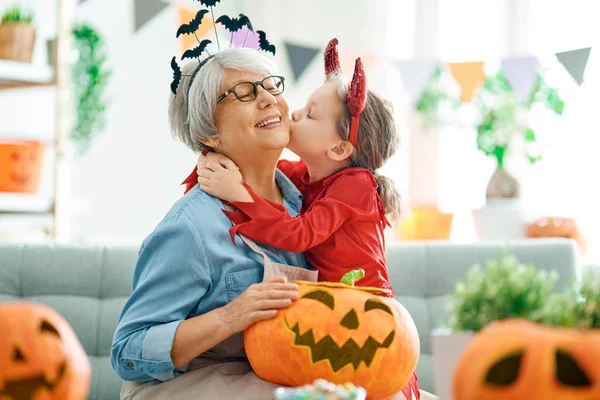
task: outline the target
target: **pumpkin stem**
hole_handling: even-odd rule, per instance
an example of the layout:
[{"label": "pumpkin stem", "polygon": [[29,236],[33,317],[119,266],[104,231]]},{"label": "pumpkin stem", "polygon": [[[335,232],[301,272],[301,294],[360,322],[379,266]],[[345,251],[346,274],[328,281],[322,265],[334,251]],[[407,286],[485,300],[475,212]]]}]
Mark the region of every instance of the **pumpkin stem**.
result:
[{"label": "pumpkin stem", "polygon": [[356,282],[364,277],[365,273],[363,269],[357,269],[359,270],[354,270],[350,271],[343,276],[340,281],[342,283],[347,285],[354,286]]}]

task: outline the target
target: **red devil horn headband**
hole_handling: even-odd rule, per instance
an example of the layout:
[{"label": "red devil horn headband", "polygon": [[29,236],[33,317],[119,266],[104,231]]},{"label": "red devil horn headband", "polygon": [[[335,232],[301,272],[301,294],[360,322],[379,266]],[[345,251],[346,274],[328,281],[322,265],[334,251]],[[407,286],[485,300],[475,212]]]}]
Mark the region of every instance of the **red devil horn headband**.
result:
[{"label": "red devil horn headband", "polygon": [[[357,142],[360,116],[365,108],[367,97],[367,91],[366,78],[361,60],[359,57],[355,63],[355,67],[353,77],[348,92],[346,100],[351,117],[349,140],[354,147]],[[342,75],[337,48],[338,39],[334,38],[329,43],[326,48],[324,55],[325,61],[325,73],[327,78],[333,75]]]}]

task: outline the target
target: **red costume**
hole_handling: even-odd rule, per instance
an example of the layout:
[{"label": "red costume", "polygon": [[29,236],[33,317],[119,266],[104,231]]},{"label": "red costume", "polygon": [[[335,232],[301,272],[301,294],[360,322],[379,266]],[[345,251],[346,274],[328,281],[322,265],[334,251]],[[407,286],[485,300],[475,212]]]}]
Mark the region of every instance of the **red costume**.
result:
[{"label": "red costume", "polygon": [[377,183],[370,172],[362,168],[345,168],[320,181],[310,182],[305,163],[280,160],[277,167],[290,179],[303,195],[304,199],[300,215],[294,218],[290,217],[286,208],[281,205],[261,198],[250,187],[245,185],[255,202],[231,202],[240,212],[224,211],[235,224],[230,230],[232,235],[238,232],[252,239],[292,252],[305,252],[306,260],[319,271],[319,281],[339,282],[344,274],[353,270],[362,268],[366,275],[356,284],[363,286],[383,288],[393,292],[389,282],[386,264],[384,235],[383,231],[388,224],[382,202],[377,192]]}]

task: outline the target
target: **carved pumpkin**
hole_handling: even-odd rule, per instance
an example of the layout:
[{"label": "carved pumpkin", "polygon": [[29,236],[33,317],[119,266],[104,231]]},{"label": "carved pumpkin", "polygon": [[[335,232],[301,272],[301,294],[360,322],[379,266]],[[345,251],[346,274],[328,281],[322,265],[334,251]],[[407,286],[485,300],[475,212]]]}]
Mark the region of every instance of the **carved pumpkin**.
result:
[{"label": "carved pumpkin", "polygon": [[572,218],[552,217],[544,217],[535,221],[528,226],[526,235],[530,238],[556,237],[567,238],[578,240],[579,238],[579,231],[576,223]]},{"label": "carved pumpkin", "polygon": [[338,384],[349,382],[366,389],[369,399],[385,399],[399,392],[406,384],[416,367],[420,350],[419,336],[411,316],[403,306],[392,298],[377,296],[383,291],[375,288],[355,287],[339,283],[297,281],[299,297],[291,306],[278,312],[277,317],[251,325],[244,333],[245,350],[254,371],[261,379],[286,386],[299,386],[311,383],[319,378]]},{"label": "carved pumpkin", "polygon": [[84,400],[89,392],[91,374],[89,361],[78,339],[69,324],[56,312],[47,306],[21,301],[0,304],[0,399],[25,400]]},{"label": "carved pumpkin", "polygon": [[600,331],[550,327],[519,319],[509,319],[495,322],[489,325],[475,337],[456,365],[453,383],[454,398],[458,400],[587,400],[600,399],[600,374],[597,369],[600,356]]},{"label": "carved pumpkin", "polygon": [[0,192],[34,193],[38,191],[39,187],[43,156],[44,144],[39,142],[5,142],[0,144]]}]

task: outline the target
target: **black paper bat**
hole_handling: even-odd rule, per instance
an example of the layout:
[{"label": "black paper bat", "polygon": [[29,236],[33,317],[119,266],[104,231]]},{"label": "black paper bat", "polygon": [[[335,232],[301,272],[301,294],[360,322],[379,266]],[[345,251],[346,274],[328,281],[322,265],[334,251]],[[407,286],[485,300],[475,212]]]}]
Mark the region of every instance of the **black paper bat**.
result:
[{"label": "black paper bat", "polygon": [[252,26],[247,16],[243,14],[239,14],[239,18],[230,18],[229,16],[225,15],[220,16],[215,23],[220,23],[225,26],[226,29],[233,33],[239,30],[244,26],[248,26],[249,29],[252,30]]},{"label": "black paper bat", "polygon": [[197,0],[203,5],[207,7],[211,7],[215,6],[217,2],[220,2],[220,0]]},{"label": "black paper bat", "polygon": [[182,72],[179,66],[176,61],[176,57],[173,57],[171,63],[171,67],[173,71],[173,80],[171,84],[171,90],[173,94],[176,94],[177,89],[179,85],[182,76]]},{"label": "black paper bat", "polygon": [[255,33],[258,33],[259,37],[259,49],[260,49],[266,52],[271,52],[274,56],[276,52],[276,47],[269,42],[266,38],[266,33],[263,31],[259,30]]},{"label": "black paper bat", "polygon": [[205,14],[210,11],[203,9],[198,11],[198,12],[192,21],[188,24],[182,24],[179,28],[177,32],[177,38],[182,34],[194,34],[198,29],[200,25]]},{"label": "black paper bat", "polygon": [[206,39],[201,41],[198,46],[193,49],[188,50],[183,54],[182,59],[182,60],[188,58],[199,58],[206,48],[211,42],[210,40]]}]

